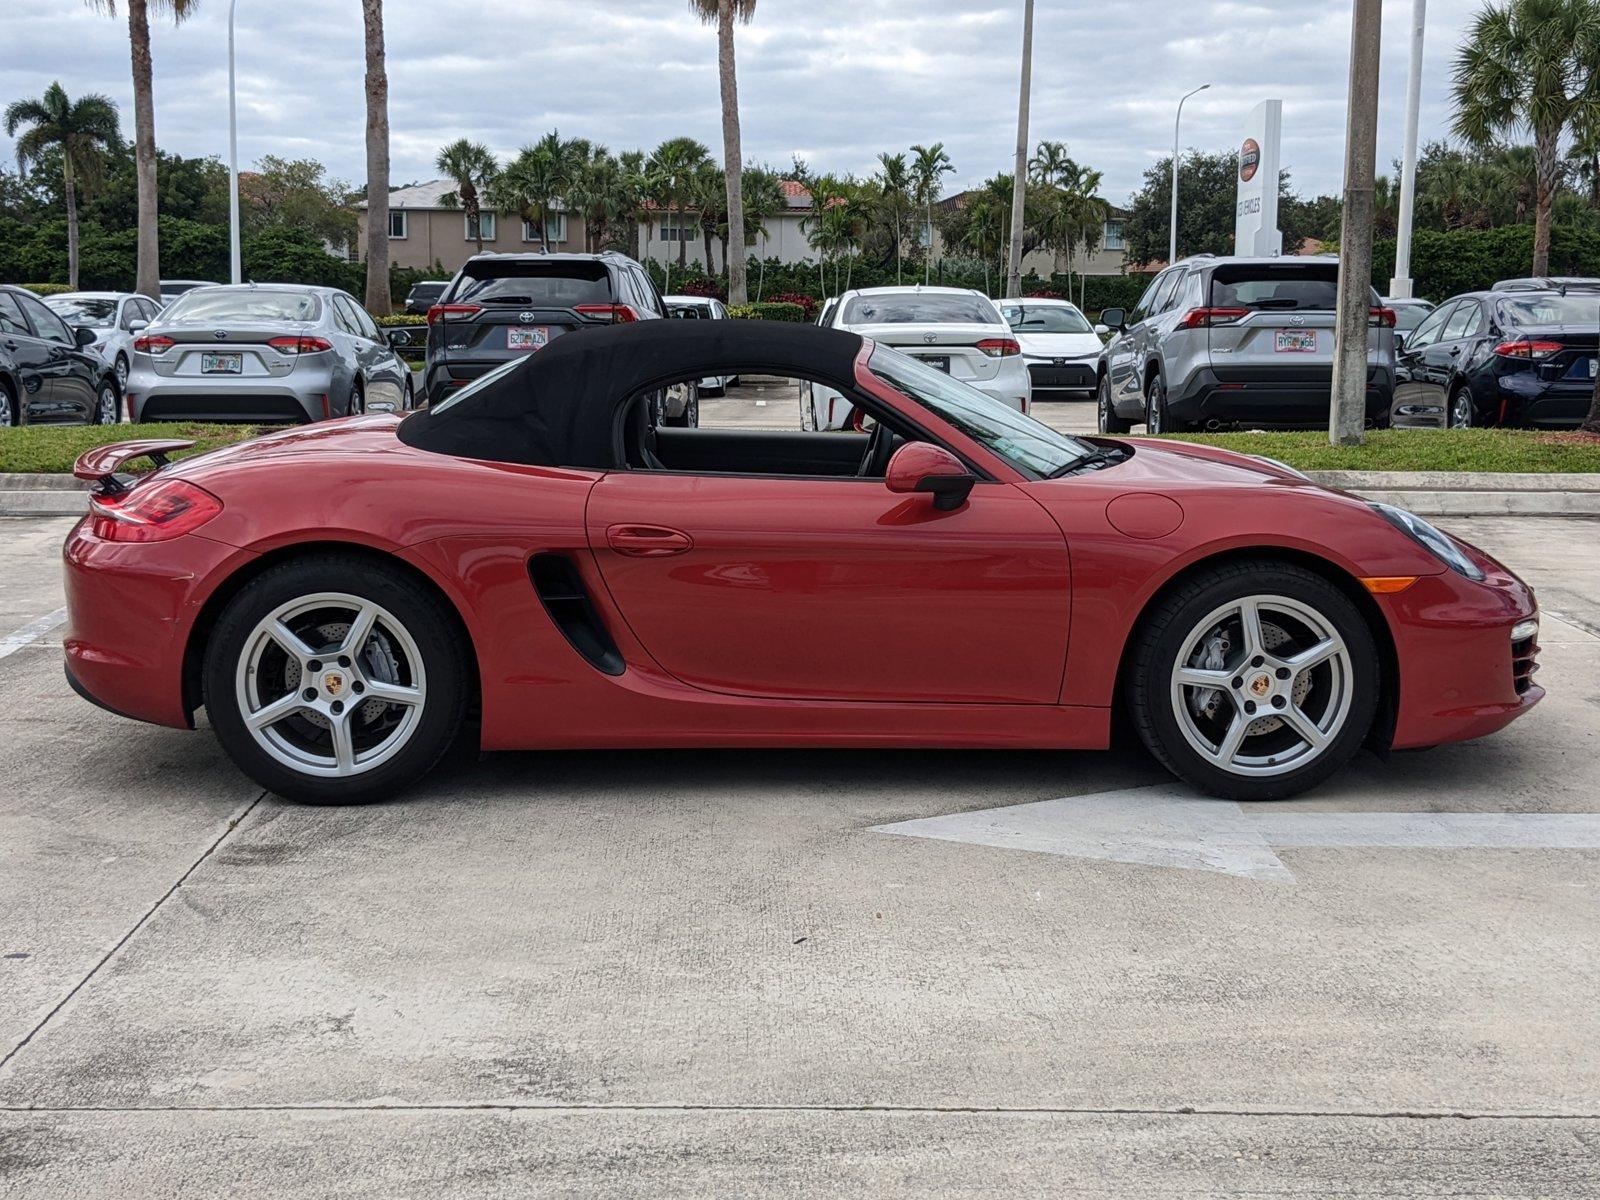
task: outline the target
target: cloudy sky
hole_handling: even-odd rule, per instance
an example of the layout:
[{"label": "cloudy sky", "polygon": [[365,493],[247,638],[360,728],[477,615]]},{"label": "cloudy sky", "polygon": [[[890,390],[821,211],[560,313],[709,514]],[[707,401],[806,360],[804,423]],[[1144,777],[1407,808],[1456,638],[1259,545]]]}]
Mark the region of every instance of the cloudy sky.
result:
[{"label": "cloudy sky", "polygon": [[[1103,171],[1107,198],[1123,202],[1151,161],[1169,150],[1176,98],[1201,82],[1213,85],[1185,107],[1184,144],[1213,150],[1236,146],[1246,110],[1263,98],[1283,99],[1283,162],[1304,194],[1339,190],[1351,9],[1347,0],[1037,0],[1032,139],[1064,139],[1075,157]],[[506,155],[551,127],[623,150],[686,133],[721,151],[714,31],[693,21],[683,0],[391,0],[386,4],[394,182],[430,179],[438,146],[465,134]],[[878,151],[943,140],[958,168],[957,187],[1007,168],[1014,140],[1022,0],[760,0],[756,21],[738,34],[745,156],[778,166],[800,153],[819,169],[867,173]],[[264,154],[319,158],[342,180],[364,174],[361,23],[358,0],[238,0],[240,163],[246,167]],[[132,108],[126,24],[95,12],[79,0],[0,0],[0,47],[6,47],[0,101],[39,94],[54,79],[72,94],[99,90],[119,102],[131,137]],[[201,0],[197,15],[178,28],[165,23],[154,34],[157,138],[162,147],[187,155],[227,155],[226,0]],[[1480,0],[1429,0],[1422,117],[1423,140],[1446,131],[1450,61]],[[1411,0],[1386,0],[1379,162],[1400,156]]]}]

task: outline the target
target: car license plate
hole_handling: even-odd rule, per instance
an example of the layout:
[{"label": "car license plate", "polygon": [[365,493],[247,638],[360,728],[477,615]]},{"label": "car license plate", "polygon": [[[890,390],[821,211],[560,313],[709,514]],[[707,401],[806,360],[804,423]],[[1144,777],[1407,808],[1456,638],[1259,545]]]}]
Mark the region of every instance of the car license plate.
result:
[{"label": "car license plate", "polygon": [[516,351],[531,351],[539,349],[546,345],[549,339],[549,327],[510,327],[507,333],[507,348]]},{"label": "car license plate", "polygon": [[213,374],[242,374],[242,356],[237,353],[227,354],[205,353],[202,356],[201,367],[202,373]]},{"label": "car license plate", "polygon": [[1317,349],[1317,334],[1315,330],[1277,330],[1276,335],[1275,351],[1279,353],[1314,353]]},{"label": "car license plate", "polygon": [[950,373],[950,358],[947,354],[946,356],[918,356],[920,360],[937,369],[946,373]]}]

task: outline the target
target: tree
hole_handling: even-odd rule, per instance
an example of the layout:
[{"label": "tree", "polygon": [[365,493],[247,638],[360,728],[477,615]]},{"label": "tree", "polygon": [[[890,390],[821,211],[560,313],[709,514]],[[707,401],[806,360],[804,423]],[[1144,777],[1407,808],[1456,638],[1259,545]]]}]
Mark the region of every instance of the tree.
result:
[{"label": "tree", "polygon": [[[786,211],[787,205],[780,174],[766,166],[745,169],[742,190],[744,205],[744,227],[746,246],[757,246],[766,235],[766,222]],[[766,256],[760,254],[759,259],[756,298],[758,303],[764,293]],[[730,251],[725,244],[724,253],[725,259]]]},{"label": "tree", "polygon": [[480,192],[498,175],[499,165],[487,146],[463,137],[442,148],[436,159],[435,168],[456,184],[456,191],[442,197],[442,201],[452,207],[458,204],[463,208],[467,227],[474,232],[477,251],[481,253],[483,249],[480,202]]},{"label": "tree", "polygon": [[361,0],[364,32],[365,60],[366,150],[368,219],[365,306],[373,315],[386,316],[393,313],[389,282],[389,219],[390,161],[387,75],[382,0]]},{"label": "tree", "polygon": [[926,217],[925,234],[925,285],[930,281],[934,231],[933,206],[942,195],[942,176],[956,170],[941,141],[928,146],[916,145],[911,146],[912,194],[917,204],[923,208]]},{"label": "tree", "polygon": [[1549,270],[1551,209],[1560,180],[1559,144],[1568,127],[1586,128],[1600,111],[1600,3],[1595,0],[1506,0],[1502,5],[1487,5],[1476,18],[1467,39],[1458,52],[1454,67],[1455,132],[1481,148],[1525,128],[1533,132],[1536,164],[1535,225],[1532,274],[1543,275]]},{"label": "tree", "polygon": [[40,100],[16,100],[5,109],[4,124],[8,136],[16,135],[19,128],[25,128],[15,145],[19,170],[25,171],[29,160],[38,158],[47,148],[59,148],[67,222],[68,269],[69,285],[75,290],[79,285],[79,234],[77,184],[80,179],[91,182],[100,179],[104,151],[120,141],[116,106],[106,95],[90,94],[71,102],[59,82],[52,82]]},{"label": "tree", "polygon": [[[724,173],[709,159],[695,173],[692,180],[692,202],[697,210],[700,230],[704,241],[705,268],[708,275],[716,273],[713,257],[713,241],[720,232],[728,232],[731,240],[730,217],[726,207],[727,188]],[[730,270],[725,247],[723,270]]]},{"label": "tree", "polygon": [[[1237,152],[1206,153],[1190,149],[1185,155],[1179,177],[1180,218],[1178,232],[1178,256],[1206,252],[1224,254],[1233,251],[1236,215]],[[1129,217],[1124,222],[1128,262],[1138,264],[1165,261],[1168,251],[1171,192],[1171,159],[1169,155],[1145,170],[1142,184],[1129,203]],[[1286,172],[1280,175],[1280,220],[1286,248],[1295,248],[1306,235],[1286,224],[1296,202]]]},{"label": "tree", "polygon": [[891,154],[885,152],[879,154],[880,169],[875,178],[879,191],[879,200],[884,220],[893,232],[897,284],[902,283],[902,256],[904,240],[904,220],[912,202],[913,181],[905,153]]},{"label": "tree", "polygon": [[729,244],[724,255],[729,275],[729,302],[738,306],[747,302],[746,262],[742,193],[743,167],[735,58],[734,25],[736,21],[747,23],[753,18],[757,0],[690,0],[691,6],[703,22],[716,23],[718,31],[718,58],[723,130],[723,159]]},{"label": "tree", "polygon": [[[137,171],[137,261],[135,290],[154,299],[159,299],[158,161],[154,130],[153,71],[148,14],[170,13],[176,25],[197,10],[199,0],[128,0],[127,7],[130,41],[135,121],[135,155]],[[92,8],[116,15],[116,0],[88,0]]]},{"label": "tree", "polygon": [[689,137],[677,137],[662,142],[650,156],[645,168],[656,199],[674,219],[678,248],[678,264],[681,271],[687,266],[687,242],[683,236],[683,210],[693,192],[695,175],[709,159],[709,150],[701,143]]},{"label": "tree", "polygon": [[1103,178],[1102,173],[1081,165],[1071,158],[1064,142],[1041,142],[1029,165],[1034,185],[1039,193],[1036,202],[1038,231],[1041,243],[1055,252],[1058,272],[1064,256],[1069,292],[1073,257],[1079,249],[1091,254],[1099,243],[1111,207],[1098,195]]},{"label": "tree", "polygon": [[558,200],[564,204],[578,160],[587,155],[588,143],[561,139],[558,130],[552,130],[535,143],[524,147],[490,185],[490,195],[495,207],[517,211],[528,221],[538,219],[541,250],[548,251],[548,233],[552,208]]},{"label": "tree", "polygon": [[353,241],[357,224],[346,201],[347,185],[326,178],[325,166],[314,160],[288,160],[268,155],[258,162],[256,171],[240,173],[241,219],[248,233],[281,227],[312,235],[317,241],[337,246]]}]

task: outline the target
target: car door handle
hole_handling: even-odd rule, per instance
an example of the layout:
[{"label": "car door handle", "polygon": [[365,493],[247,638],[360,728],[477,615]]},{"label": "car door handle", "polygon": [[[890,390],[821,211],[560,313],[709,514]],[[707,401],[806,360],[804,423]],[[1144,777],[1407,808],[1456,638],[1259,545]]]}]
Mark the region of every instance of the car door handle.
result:
[{"label": "car door handle", "polygon": [[692,549],[693,542],[689,535],[674,529],[652,525],[619,524],[608,527],[606,534],[608,545],[617,553],[632,557],[664,557],[682,553]]},{"label": "car door handle", "polygon": [[1449,351],[1450,357],[1454,357],[1459,356],[1462,348],[1458,345],[1452,347]]}]

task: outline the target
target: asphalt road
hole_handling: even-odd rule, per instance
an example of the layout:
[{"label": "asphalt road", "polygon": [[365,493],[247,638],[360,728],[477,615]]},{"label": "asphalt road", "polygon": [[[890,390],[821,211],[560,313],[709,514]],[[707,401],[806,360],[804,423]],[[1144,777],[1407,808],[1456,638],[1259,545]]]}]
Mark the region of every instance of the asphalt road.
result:
[{"label": "asphalt road", "polygon": [[[210,735],[139,726],[78,701],[62,680],[58,626],[0,642],[0,1194],[19,1197],[966,1196],[1600,1196],[1600,852],[1534,839],[1518,849],[1275,844],[1287,880],[1116,860],[1116,830],[1096,849],[1049,853],[880,831],[891,824],[1075,798],[1079,821],[1125,798],[1170,796],[1166,778],[1142,753],[662,752],[460,756],[401,803],[350,809],[298,807],[264,795],[227,764]],[[1392,814],[1544,814],[1577,822],[1600,809],[1600,524],[1501,518],[1458,522],[1460,530],[1524,571],[1545,602],[1544,706],[1494,739],[1381,761],[1367,755],[1313,796],[1270,810],[1345,829]],[[62,602],[57,557],[66,519],[0,519],[0,636],[46,625]]]},{"label": "asphalt road", "polygon": [[[701,423],[702,427],[799,429],[799,395],[795,381],[753,376],[730,389],[726,396],[705,395],[700,400]],[[1087,434],[1096,430],[1096,407],[1091,397],[1080,400],[1051,400],[1036,402],[1032,408],[1032,416],[1063,432]]]}]

